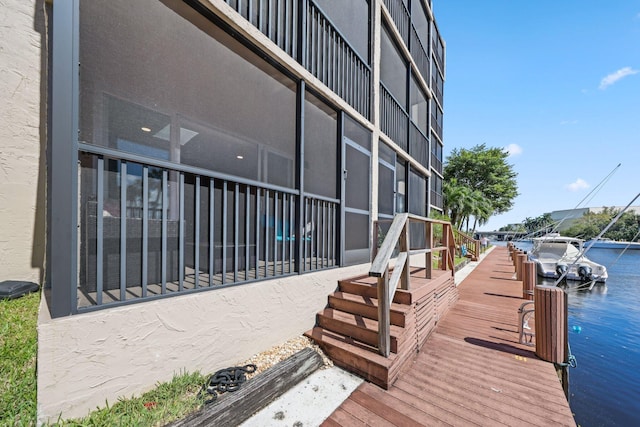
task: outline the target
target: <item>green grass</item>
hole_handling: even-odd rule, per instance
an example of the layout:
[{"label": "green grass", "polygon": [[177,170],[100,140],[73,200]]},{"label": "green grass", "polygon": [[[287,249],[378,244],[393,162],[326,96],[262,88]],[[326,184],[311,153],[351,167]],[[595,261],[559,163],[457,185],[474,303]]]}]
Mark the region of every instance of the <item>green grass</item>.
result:
[{"label": "green grass", "polygon": [[181,418],[198,409],[202,404],[202,400],[199,396],[199,391],[207,378],[199,373],[185,373],[174,377],[172,381],[158,384],[156,388],[140,396],[120,400],[111,406],[107,405],[92,412],[88,416],[81,419],[61,420],[50,425],[55,426],[160,426]]},{"label": "green grass", "polygon": [[36,292],[14,300],[0,300],[0,421],[1,425],[20,426],[36,425],[36,367],[37,345],[37,317],[40,293]]},{"label": "green grass", "polygon": [[[36,425],[37,411],[37,394],[36,369],[37,347],[37,321],[40,293],[35,293],[13,300],[0,300],[0,426],[29,426]],[[49,425],[56,426],[156,426],[165,424],[183,417],[199,408],[203,403],[198,394],[207,377],[199,373],[184,373],[174,377],[172,381],[158,384],[156,388],[139,397],[123,398],[111,405],[105,402],[105,408],[98,408],[82,419],[59,420]]]}]

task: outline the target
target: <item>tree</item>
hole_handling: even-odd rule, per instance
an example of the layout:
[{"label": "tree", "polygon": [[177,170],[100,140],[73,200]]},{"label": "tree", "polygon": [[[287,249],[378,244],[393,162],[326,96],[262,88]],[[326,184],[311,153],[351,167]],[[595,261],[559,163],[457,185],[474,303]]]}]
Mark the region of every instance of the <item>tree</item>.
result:
[{"label": "tree", "polygon": [[[513,167],[507,162],[508,154],[505,150],[498,148],[488,148],[484,143],[469,149],[454,149],[447,158],[444,170],[444,183],[455,181],[455,186],[462,186],[481,193],[491,206],[491,215],[507,212],[512,208],[514,199],[518,196],[516,179],[517,173],[513,171]],[[488,220],[487,216],[482,216],[482,220]],[[443,194],[445,186],[443,183]]]},{"label": "tree", "polygon": [[[600,212],[596,213],[592,212],[587,212],[580,218],[568,229],[562,233],[568,236],[577,237],[587,240],[598,236],[601,231],[605,228],[620,211],[613,208],[605,208]],[[603,237],[614,240],[625,241],[632,241],[637,238],[640,225],[640,215],[637,215],[632,212],[624,212],[616,223],[612,225]]]}]

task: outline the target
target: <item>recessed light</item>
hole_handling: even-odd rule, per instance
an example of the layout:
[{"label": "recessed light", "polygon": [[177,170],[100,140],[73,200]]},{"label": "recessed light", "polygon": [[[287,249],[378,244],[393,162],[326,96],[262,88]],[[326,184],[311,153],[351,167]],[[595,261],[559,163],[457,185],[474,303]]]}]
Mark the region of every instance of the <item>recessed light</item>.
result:
[{"label": "recessed light", "polygon": [[237,155],[236,158],[239,159],[243,159],[245,158],[241,155]]},{"label": "recessed light", "polygon": [[145,132],[151,132],[151,129],[148,127],[141,127],[141,130]]}]

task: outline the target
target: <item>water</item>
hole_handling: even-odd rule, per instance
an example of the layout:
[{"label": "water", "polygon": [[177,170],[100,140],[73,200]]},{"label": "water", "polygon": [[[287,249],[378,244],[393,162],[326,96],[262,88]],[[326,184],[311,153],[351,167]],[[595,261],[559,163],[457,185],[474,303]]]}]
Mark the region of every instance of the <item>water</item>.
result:
[{"label": "water", "polygon": [[[577,359],[577,368],[569,368],[570,396],[570,405],[578,425],[583,427],[602,426],[640,426],[640,251],[627,251],[618,259],[623,250],[592,249],[586,254],[592,260],[607,266],[609,275],[606,285],[596,284],[591,291],[577,291],[568,285],[569,339],[572,353]],[[524,244],[517,244],[519,248],[526,249]]]}]

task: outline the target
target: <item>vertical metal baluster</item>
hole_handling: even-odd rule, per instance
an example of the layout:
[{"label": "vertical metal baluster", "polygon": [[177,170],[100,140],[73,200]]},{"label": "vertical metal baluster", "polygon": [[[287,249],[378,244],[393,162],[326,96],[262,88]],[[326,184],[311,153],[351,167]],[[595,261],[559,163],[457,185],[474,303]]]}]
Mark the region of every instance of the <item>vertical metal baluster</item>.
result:
[{"label": "vertical metal baluster", "polygon": [[239,184],[235,182],[234,191],[234,231],[233,263],[234,268],[233,279],[234,283],[238,282],[238,267],[239,245]]},{"label": "vertical metal baluster", "polygon": [[96,217],[96,233],[97,237],[96,246],[96,301],[97,306],[102,305],[103,294],[103,247],[104,243],[103,236],[104,231],[103,226],[104,193],[104,157],[98,157],[97,162],[97,194]]},{"label": "vertical metal baluster", "polygon": [[261,206],[260,198],[260,194],[262,190],[260,188],[256,188],[256,206],[255,229],[255,241],[256,239],[255,250],[256,254],[255,261],[255,278],[258,279],[259,277],[260,239],[260,204]]},{"label": "vertical metal baluster", "polygon": [[244,280],[247,281],[249,280],[250,256],[250,213],[251,211],[250,206],[250,202],[251,188],[248,184],[245,187],[245,213],[244,211],[245,219],[245,269]]},{"label": "vertical metal baluster", "polygon": [[307,244],[306,231],[308,204],[307,198],[302,195],[301,193],[303,209],[302,234],[300,237],[301,245],[303,245],[303,255],[302,270],[305,271],[307,270]]},{"label": "vertical metal baluster", "polygon": [[194,289],[199,288],[200,270],[200,208],[201,196],[200,191],[201,179],[198,174],[195,179],[195,204],[194,208],[195,218],[194,243],[194,258],[195,256],[194,265]]},{"label": "vertical metal baluster", "polygon": [[315,223],[314,232],[314,257],[315,265],[314,269],[317,270],[318,268],[318,258],[320,246],[319,247],[320,233],[320,228],[321,224],[319,223],[320,215],[319,210],[320,212],[320,200],[314,200],[314,212],[313,219]]},{"label": "vertical metal baluster", "polygon": [[307,50],[308,62],[309,71],[315,76],[315,58],[317,53],[315,43],[315,27],[316,23],[314,18],[315,12],[314,8],[309,5],[308,14],[309,12],[308,31],[308,46]]},{"label": "vertical metal baluster", "polygon": [[268,272],[269,264],[269,230],[270,220],[269,216],[270,208],[270,199],[269,190],[265,190],[265,244],[264,242],[265,250],[265,277],[269,276]]},{"label": "vertical metal baluster", "polygon": [[[292,263],[294,259],[294,239],[293,239],[295,223],[296,223],[294,215],[295,197],[294,195],[290,195],[289,202],[289,224],[288,228],[289,242],[289,265],[288,272],[291,273],[293,268]],[[298,240],[300,237],[298,235]]]},{"label": "vertical metal baluster", "polygon": [[126,287],[127,277],[126,273],[127,257],[127,214],[126,210],[127,194],[127,178],[128,180],[127,164],[125,161],[121,161],[120,166],[120,301],[124,301],[126,298]]},{"label": "vertical metal baluster", "polygon": [[323,226],[322,233],[322,268],[326,267],[325,263],[325,259],[327,256],[326,250],[327,248],[327,231],[328,233],[327,220],[326,210],[327,208],[328,202],[323,202],[322,211],[322,217],[323,215],[322,222]]},{"label": "vertical metal baluster", "polygon": [[222,278],[222,284],[226,284],[226,274],[227,268],[226,264],[227,252],[227,218],[228,220],[227,209],[228,195],[227,193],[228,189],[228,185],[227,180],[223,181],[222,192],[222,240],[221,244],[222,250],[221,270]]},{"label": "vertical metal baluster", "polygon": [[142,219],[142,272],[141,276],[142,294],[143,298],[147,296],[148,274],[148,228],[149,224],[148,219],[148,194],[149,190],[148,173],[148,165],[143,166],[142,185],[143,198]]},{"label": "vertical metal baluster", "polygon": [[284,275],[284,266],[286,258],[286,236],[285,232],[286,208],[286,193],[281,193],[280,206],[281,210],[280,221],[279,220],[280,226],[281,239],[278,245],[281,249],[280,264],[280,275]]},{"label": "vertical metal baluster", "polygon": [[257,22],[254,22],[253,17],[253,6],[254,0],[248,0],[248,12],[247,10],[248,15],[247,20],[249,21],[255,26],[259,28],[257,24]]},{"label": "vertical metal baluster", "polygon": [[167,170],[162,170],[162,213],[161,246],[161,293],[166,295],[167,269],[167,232],[168,198],[168,175]]},{"label": "vertical metal baluster", "polygon": [[276,19],[275,21],[276,25],[275,32],[276,44],[284,50],[286,50],[285,46],[282,42],[283,36],[282,22],[283,18],[282,13],[282,5],[281,0],[276,0]]},{"label": "vertical metal baluster", "polygon": [[285,238],[284,223],[286,210],[285,205],[285,199],[286,195],[284,193],[280,193],[281,195],[279,204],[280,210],[280,217],[279,221],[280,225],[280,232],[282,236],[278,244],[278,247],[281,248],[281,254],[279,259],[280,273],[281,275],[284,274],[285,250]]},{"label": "vertical metal baluster", "polygon": [[213,279],[215,272],[215,262],[214,264],[215,256],[215,186],[215,180],[212,178],[210,178],[209,183],[209,287],[213,287]]},{"label": "vertical metal baluster", "polygon": [[264,7],[263,0],[259,0],[258,5],[258,11],[257,15],[258,21],[258,28],[265,34],[267,33],[266,32],[264,28],[263,29],[264,21],[264,11],[263,7]]},{"label": "vertical metal baluster", "polygon": [[273,240],[273,257],[274,261],[273,268],[273,275],[275,276],[277,275],[278,257],[278,249],[279,245],[278,240],[278,226],[279,220],[278,197],[278,192],[274,190],[274,217]]},{"label": "vertical metal baluster", "polygon": [[180,172],[179,175],[179,292],[182,292],[184,287],[184,270],[185,266],[184,247],[185,234],[184,219],[184,173]]},{"label": "vertical metal baluster", "polygon": [[289,28],[290,30],[289,24],[290,20],[289,19],[289,0],[283,0],[284,2],[282,7],[283,9],[283,16],[282,20],[283,24],[282,26],[283,36],[282,34],[283,40],[283,50],[293,57],[294,56],[290,50],[290,46],[289,43],[290,39]]}]

